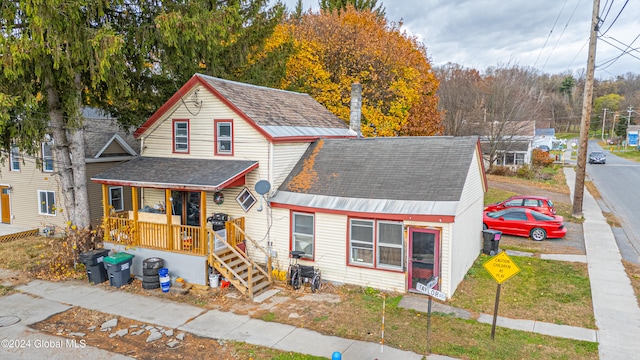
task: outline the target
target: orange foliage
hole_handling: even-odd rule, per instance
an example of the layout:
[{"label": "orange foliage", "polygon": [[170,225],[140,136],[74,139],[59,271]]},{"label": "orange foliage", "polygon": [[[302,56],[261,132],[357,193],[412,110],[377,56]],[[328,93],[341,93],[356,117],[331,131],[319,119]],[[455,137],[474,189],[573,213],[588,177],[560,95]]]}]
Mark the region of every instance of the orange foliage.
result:
[{"label": "orange foliage", "polygon": [[262,54],[255,55],[256,59],[278,50],[285,44],[292,44],[295,52],[288,58],[286,74],[280,88],[308,93],[339,117],[348,122],[350,111],[350,89],[353,82],[363,83],[362,132],[365,136],[431,135],[442,133],[441,116],[437,109],[438,101],[435,94],[439,83],[432,71],[424,46],[415,38],[401,31],[398,24],[390,23],[375,13],[367,11],[356,11],[351,5],[345,12],[307,12],[297,21],[280,25],[268,41]]},{"label": "orange foliage", "polygon": [[324,142],[323,140],[319,140],[315,148],[312,153],[308,158],[304,160],[304,163],[302,171],[296,175],[288,185],[288,190],[296,192],[304,192],[310,189],[314,185],[317,180],[317,174],[314,168],[315,163],[315,159],[318,154],[320,150],[323,146]]}]

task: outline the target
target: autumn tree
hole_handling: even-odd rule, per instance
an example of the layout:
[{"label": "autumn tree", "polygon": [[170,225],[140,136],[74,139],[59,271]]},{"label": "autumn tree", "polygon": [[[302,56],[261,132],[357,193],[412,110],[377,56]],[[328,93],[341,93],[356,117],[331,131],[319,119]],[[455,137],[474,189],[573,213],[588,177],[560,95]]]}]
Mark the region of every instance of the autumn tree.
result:
[{"label": "autumn tree", "polygon": [[[604,118],[605,114],[604,109],[607,109],[608,118],[608,123],[613,124],[614,115],[619,111],[621,102],[624,101],[624,97],[617,94],[607,94],[609,95],[600,96],[594,99],[592,115],[592,119],[590,123],[590,129],[595,131],[599,130],[602,131],[603,125],[603,117],[606,125],[607,119]],[[608,130],[604,128],[605,132]]]},{"label": "autumn tree", "polygon": [[443,113],[444,134],[458,136],[477,134],[477,124],[481,123],[485,115],[485,111],[482,106],[482,85],[483,79],[478,70],[474,69],[467,69],[457,64],[448,63],[435,69],[435,73],[440,83],[438,90],[439,104],[439,108]]},{"label": "autumn tree", "polygon": [[252,57],[250,63],[256,63],[267,57],[283,53],[283,49],[291,50],[286,59],[286,72],[278,87],[285,89],[308,93],[339,117],[348,122],[350,101],[350,85],[355,82],[363,84],[362,133],[367,136],[430,135],[439,134],[441,130],[436,93],[438,82],[433,73],[423,45],[414,38],[400,31],[398,24],[388,22],[371,11],[358,11],[352,6],[348,6],[344,12],[321,11],[314,13],[310,11],[304,14],[299,21],[290,21],[279,26],[266,44],[264,51]]}]

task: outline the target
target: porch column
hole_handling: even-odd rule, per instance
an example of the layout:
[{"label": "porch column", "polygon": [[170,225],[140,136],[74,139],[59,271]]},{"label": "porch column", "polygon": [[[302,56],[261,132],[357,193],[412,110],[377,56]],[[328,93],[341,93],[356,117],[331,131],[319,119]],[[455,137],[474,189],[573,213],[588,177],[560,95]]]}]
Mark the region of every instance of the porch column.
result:
[{"label": "porch column", "polygon": [[207,242],[206,216],[207,212],[206,207],[206,192],[201,190],[200,195],[200,203],[201,201],[200,208],[200,238],[201,240],[199,246],[199,250],[202,254],[206,254]]},{"label": "porch column", "polygon": [[103,216],[104,238],[104,240],[109,241],[110,239],[111,226],[111,222],[109,218],[110,213],[110,209],[108,199],[108,188],[106,184],[102,184],[102,194]]},{"label": "porch column", "polygon": [[173,250],[174,244],[173,240],[172,217],[172,211],[171,190],[169,189],[165,189],[165,205],[166,203],[165,209],[167,220],[167,250]]},{"label": "porch column", "polygon": [[133,212],[133,223],[134,239],[136,244],[140,244],[140,235],[138,229],[138,211],[139,207],[138,198],[138,194],[137,187],[131,187],[131,191]]}]

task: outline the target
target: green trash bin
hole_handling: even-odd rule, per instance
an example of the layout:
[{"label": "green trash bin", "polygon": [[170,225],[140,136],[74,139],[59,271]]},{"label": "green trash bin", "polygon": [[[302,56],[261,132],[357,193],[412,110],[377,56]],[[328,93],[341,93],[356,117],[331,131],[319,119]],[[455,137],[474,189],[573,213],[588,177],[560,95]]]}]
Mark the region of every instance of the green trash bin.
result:
[{"label": "green trash bin", "polygon": [[109,277],[110,285],[118,288],[129,283],[131,279],[130,273],[132,262],[134,255],[122,252],[105,257],[104,259],[104,263]]}]

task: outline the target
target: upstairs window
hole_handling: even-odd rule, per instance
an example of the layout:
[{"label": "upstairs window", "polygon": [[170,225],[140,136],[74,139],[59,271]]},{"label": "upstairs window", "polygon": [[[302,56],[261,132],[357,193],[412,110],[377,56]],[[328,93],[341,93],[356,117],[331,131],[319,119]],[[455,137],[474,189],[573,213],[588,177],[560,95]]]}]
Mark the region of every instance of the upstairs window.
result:
[{"label": "upstairs window", "polygon": [[20,160],[21,162],[19,149],[16,145],[12,145],[10,152],[10,170],[13,171],[20,171]]},{"label": "upstairs window", "polygon": [[178,153],[189,153],[189,120],[173,120],[173,139],[174,145],[173,152]]},{"label": "upstairs window", "polygon": [[53,160],[52,146],[52,142],[43,142],[42,145],[42,168],[43,172],[53,172],[54,169]]},{"label": "upstairs window", "polygon": [[233,155],[233,125],[232,121],[228,120],[215,120],[215,140],[216,148],[215,155]]}]

